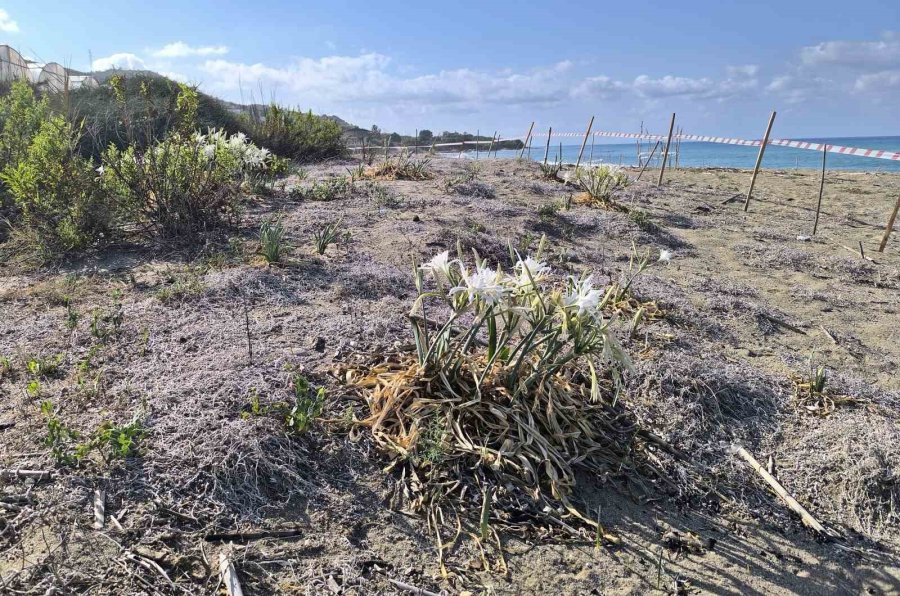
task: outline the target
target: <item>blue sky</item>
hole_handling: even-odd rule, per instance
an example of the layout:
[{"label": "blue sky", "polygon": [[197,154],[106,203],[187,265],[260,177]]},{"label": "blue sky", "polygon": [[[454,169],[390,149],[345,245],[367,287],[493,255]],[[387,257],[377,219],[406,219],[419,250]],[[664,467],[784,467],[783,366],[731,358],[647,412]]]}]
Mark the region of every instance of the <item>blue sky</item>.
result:
[{"label": "blue sky", "polygon": [[595,114],[598,129],[636,131],[642,122],[653,131],[662,131],[674,110],[680,126],[690,133],[760,137],[771,109],[778,109],[775,137],[882,135],[900,135],[900,19],[898,0],[879,2],[821,0],[630,2],[444,2],[338,1],[309,3],[283,1],[111,2],[0,2],[0,39],[28,56],[81,68],[117,66],[149,68],[198,85],[205,91],[230,100],[271,99],[320,113],[336,114],[356,124],[409,133],[418,128],[524,134],[531,119],[541,128],[580,131]]}]

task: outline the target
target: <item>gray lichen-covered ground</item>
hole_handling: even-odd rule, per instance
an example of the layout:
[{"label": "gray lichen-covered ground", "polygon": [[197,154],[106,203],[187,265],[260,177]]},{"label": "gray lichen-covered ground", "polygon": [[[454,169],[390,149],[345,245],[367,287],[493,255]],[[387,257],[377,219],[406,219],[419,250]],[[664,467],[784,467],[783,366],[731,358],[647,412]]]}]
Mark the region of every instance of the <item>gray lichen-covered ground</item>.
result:
[{"label": "gray lichen-covered ground", "polygon": [[[666,592],[758,594],[898,593],[900,580],[900,234],[895,232],[883,254],[875,250],[900,187],[897,174],[829,173],[818,235],[810,237],[819,179],[813,172],[763,172],[748,213],[741,208],[748,172],[692,169],[672,172],[661,189],[644,179],[616,196],[629,213],[567,203],[568,187],[541,179],[537,164],[501,160],[482,163],[476,178],[463,181],[466,160],[436,159],[431,180],[358,182],[349,195],[329,201],[302,200],[290,188],[311,183],[290,178],[282,192],[249,200],[240,229],[196,252],[119,246],[55,270],[29,271],[0,265],[0,357],[0,417],[0,469],[54,471],[54,480],[0,479],[0,593],[191,594],[219,592],[219,553],[228,552],[246,594],[337,593],[402,593],[406,584],[433,592],[603,594]],[[659,451],[669,484],[617,477],[580,478],[574,498],[621,541],[595,548],[593,537],[557,539],[551,527],[502,537],[507,572],[493,555],[486,570],[474,542],[463,540],[449,556],[451,579],[441,578],[433,528],[397,504],[398,479],[355,418],[365,418],[366,404],[343,384],[339,370],[356,357],[393,351],[412,341],[406,317],[415,295],[410,264],[460,243],[494,262],[507,262],[507,246],[532,247],[546,233],[552,267],[564,273],[592,272],[600,283],[617,278],[633,251],[673,251],[672,261],[653,264],[634,284],[637,298],[656,302],[666,313],[628,338],[627,320],[616,329],[636,364],[623,398],[634,417],[688,457],[680,462]],[[48,399],[63,426],[87,436],[105,421],[123,425],[138,416],[144,430],[129,458],[104,460],[94,450],[77,465],[58,464],[46,443],[49,416],[39,408]],[[307,432],[295,437],[264,407],[291,399],[290,379],[298,373],[327,390],[326,410]],[[807,509],[842,538],[826,542],[808,529],[729,447],[739,443],[756,456]],[[273,217],[283,222],[290,247],[283,266],[266,266],[256,253],[260,223]],[[797,397],[796,386],[809,380],[811,363],[827,367],[826,398]],[[313,248],[312,233],[334,220],[345,233],[319,257]],[[106,492],[106,525],[94,529],[93,500],[97,488]],[[310,181],[346,175],[346,163],[310,169]],[[229,538],[228,534],[291,529],[293,536]],[[50,371],[28,371],[28,361],[49,365]]]}]

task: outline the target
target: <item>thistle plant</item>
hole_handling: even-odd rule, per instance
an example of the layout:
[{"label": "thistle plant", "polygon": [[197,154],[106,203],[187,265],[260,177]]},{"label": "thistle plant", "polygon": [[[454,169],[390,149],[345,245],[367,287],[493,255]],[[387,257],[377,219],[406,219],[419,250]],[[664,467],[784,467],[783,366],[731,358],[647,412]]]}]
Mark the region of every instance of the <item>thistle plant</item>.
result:
[{"label": "thistle plant", "polygon": [[267,221],[261,225],[259,234],[260,242],[260,252],[268,264],[274,264],[280,263],[282,258],[282,253],[285,247],[284,240],[284,226],[279,222],[273,222]]},{"label": "thistle plant", "polygon": [[559,180],[559,174],[562,168],[562,160],[558,160],[554,162],[544,163],[539,164],[542,178],[549,180]]}]

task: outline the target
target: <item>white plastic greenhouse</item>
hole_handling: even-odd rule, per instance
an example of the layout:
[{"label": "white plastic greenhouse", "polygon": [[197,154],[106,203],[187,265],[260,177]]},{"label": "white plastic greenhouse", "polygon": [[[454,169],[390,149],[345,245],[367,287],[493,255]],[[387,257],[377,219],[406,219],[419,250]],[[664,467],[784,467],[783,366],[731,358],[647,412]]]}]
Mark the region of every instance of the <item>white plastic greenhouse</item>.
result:
[{"label": "white plastic greenhouse", "polygon": [[27,60],[17,51],[7,45],[0,45],[0,82],[4,82],[16,80],[27,80],[51,93],[56,93],[73,90],[82,87],[96,87],[100,84],[93,76],[76,73],[55,62],[44,64]]}]

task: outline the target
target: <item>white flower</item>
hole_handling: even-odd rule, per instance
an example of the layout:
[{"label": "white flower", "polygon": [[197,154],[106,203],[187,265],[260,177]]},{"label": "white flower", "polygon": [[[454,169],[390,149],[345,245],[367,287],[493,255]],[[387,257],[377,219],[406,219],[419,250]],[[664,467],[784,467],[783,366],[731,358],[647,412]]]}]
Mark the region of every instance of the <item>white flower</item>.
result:
[{"label": "white flower", "polygon": [[103,165],[102,165],[97,168],[96,169],[97,173],[102,176],[104,173],[105,169]]},{"label": "white flower", "polygon": [[543,281],[551,272],[551,268],[545,263],[528,256],[523,260],[518,260],[514,267],[518,274],[514,279],[515,283],[518,287],[527,287],[531,285],[532,281],[536,283]]},{"label": "white flower", "polygon": [[449,251],[445,251],[436,255],[427,263],[423,264],[420,268],[431,275],[440,286],[449,281],[450,273],[450,266],[452,262],[449,259]]},{"label": "white flower", "polygon": [[671,251],[666,249],[661,249],[658,261],[664,263],[669,263],[675,254]]},{"label": "white flower", "polygon": [[579,317],[585,313],[592,314],[596,311],[603,296],[603,292],[593,287],[592,274],[583,279],[579,280],[570,277],[570,286],[563,295],[563,305],[568,308],[577,308]]},{"label": "white flower", "polygon": [[499,272],[491,268],[478,266],[473,274],[463,271],[463,280],[465,285],[455,287],[450,290],[450,295],[452,295],[463,292],[467,293],[469,302],[479,299],[488,304],[494,305],[504,297],[508,290],[502,283],[502,278]]},{"label": "white flower", "polygon": [[214,145],[205,145],[203,148],[204,156],[209,159],[213,158],[215,156],[216,148]]}]

